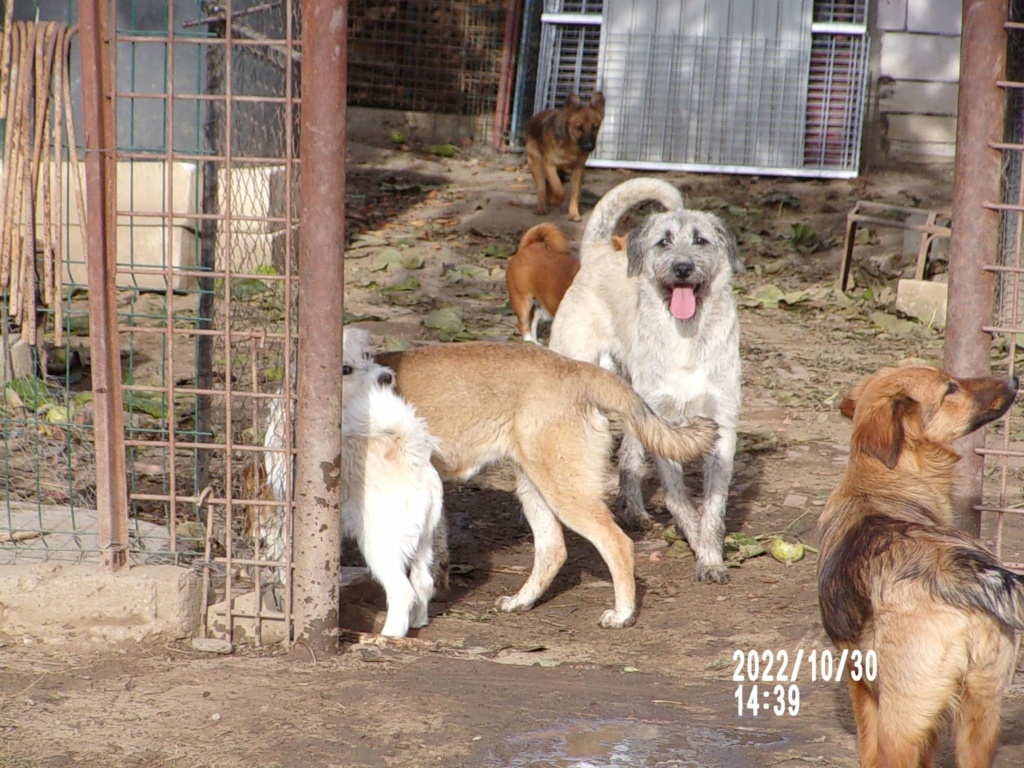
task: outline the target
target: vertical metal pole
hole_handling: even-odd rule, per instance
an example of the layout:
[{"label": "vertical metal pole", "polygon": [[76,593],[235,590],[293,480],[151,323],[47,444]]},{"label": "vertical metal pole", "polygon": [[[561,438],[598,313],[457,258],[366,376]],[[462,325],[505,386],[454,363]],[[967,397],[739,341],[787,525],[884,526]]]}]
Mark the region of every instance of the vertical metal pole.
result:
[{"label": "vertical metal pole", "polygon": [[303,83],[301,129],[299,292],[298,398],[296,414],[296,441],[297,447],[293,537],[295,638],[323,651],[336,649],[339,617],[341,531],[339,513],[340,498],[343,289],[346,117],[347,0],[303,0]]},{"label": "vertical metal pole", "polygon": [[[999,213],[990,206],[1000,195],[1001,155],[992,145],[1002,140],[1006,97],[996,83],[1006,75],[1006,37],[1003,25],[1008,19],[1008,0],[963,0],[956,154],[954,177],[946,335],[943,362],[947,371],[958,376],[989,375],[991,368],[991,336],[981,329],[992,323],[995,277],[984,267],[997,262],[999,243]],[[984,446],[984,434],[981,430],[956,442],[956,449],[964,456],[961,463],[962,487],[954,523],[965,530],[980,533],[980,515],[974,508],[981,503],[983,458],[976,450]]]},{"label": "vertical metal pole", "polygon": [[507,0],[506,5],[506,13],[498,91],[496,101],[492,145],[499,150],[506,149],[512,142],[505,142],[505,131],[508,121],[517,52],[518,34],[520,30],[521,0]]},{"label": "vertical metal pole", "polygon": [[91,347],[92,388],[94,397],[98,524],[101,569],[112,573],[128,565],[128,511],[120,363],[115,295],[116,247],[116,141],[113,76],[111,66],[111,47],[107,0],[78,0],[80,35],[87,208],[85,231]]},{"label": "vertical metal pole", "polygon": [[[212,158],[202,163],[202,212],[206,217],[200,223],[200,268],[211,273],[215,270],[218,223],[213,217],[218,211],[218,175],[224,156],[225,107],[223,103],[224,52],[219,44],[206,43],[204,58],[206,76],[204,94],[214,97],[205,102],[206,112],[203,127],[204,147]],[[213,336],[203,333],[196,338],[196,376],[197,388],[209,391],[213,386]],[[215,280],[212,275],[198,278],[199,297],[197,330],[212,331],[213,325]],[[208,394],[197,395],[195,420],[198,443],[212,443],[212,396]],[[199,495],[210,482],[209,466],[211,451],[198,448],[195,453],[196,469],[195,495]],[[208,25],[209,31],[219,39],[224,39],[224,25],[221,21]],[[208,508],[204,506],[198,511],[204,523]]]}]

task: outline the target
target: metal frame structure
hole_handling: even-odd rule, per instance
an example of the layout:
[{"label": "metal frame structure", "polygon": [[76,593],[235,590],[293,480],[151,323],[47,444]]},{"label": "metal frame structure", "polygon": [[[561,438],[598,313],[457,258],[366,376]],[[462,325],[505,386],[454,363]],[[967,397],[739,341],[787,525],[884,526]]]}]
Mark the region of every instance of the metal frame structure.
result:
[{"label": "metal frame structure", "polygon": [[[1024,331],[1021,276],[1024,272],[1024,186],[1024,117],[1019,112],[1024,90],[1024,4],[1005,0],[964,0],[961,63],[946,339],[944,365],[955,375],[982,375],[1001,368],[1011,375],[1019,373],[1017,345]],[[958,511],[958,525],[992,540],[996,553],[1010,561],[1009,566],[1024,569],[1021,528],[1024,451],[1019,432],[1019,407],[1012,409],[999,425],[959,440],[966,483],[964,499]],[[1016,73],[1008,77],[1008,52],[1016,50]],[[1007,523],[1012,523],[1014,551],[1007,549]]]},{"label": "metal frame structure", "polygon": [[626,167],[641,170],[680,170],[850,179],[858,174],[868,68],[867,1],[835,2],[781,0],[745,10],[740,2],[712,3],[701,0],[662,0],[644,5],[607,0],[546,0],[534,111],[561,104],[569,93],[603,89],[608,105],[597,148],[588,163],[598,167]]},{"label": "metal frame structure", "polygon": [[[88,246],[89,283],[92,326],[91,364],[96,402],[97,490],[103,567],[111,571],[128,566],[130,514],[144,506],[167,526],[170,557],[203,566],[207,595],[222,578],[229,637],[239,619],[248,622],[258,643],[266,621],[284,622],[283,634],[325,649],[337,642],[339,575],[322,569],[340,549],[338,480],[322,470],[339,462],[344,219],[344,124],[346,3],[306,0],[301,7],[317,31],[303,51],[297,32],[298,0],[196,7],[201,18],[181,18],[175,3],[168,4],[156,29],[118,28],[107,4],[80,2],[89,214],[84,224]],[[245,541],[255,515],[278,515],[287,541],[291,542],[292,472],[287,472],[285,500],[268,495],[261,472],[270,451],[282,452],[291,467],[294,441],[290,403],[299,384],[294,433],[305,447],[296,465],[295,525],[306,544],[270,562],[256,540]],[[307,75],[330,90],[300,125],[315,140],[305,143],[311,170],[299,178],[299,68],[304,52]],[[155,136],[130,136],[129,146],[118,146],[115,110],[140,104],[162,117]],[[236,608],[234,597],[261,584],[266,569],[284,569],[284,605],[269,606],[260,598],[247,608]],[[115,76],[119,56],[163,62],[162,86]],[[268,448],[263,441],[266,408],[275,397],[285,402],[285,445]],[[164,405],[154,424],[119,423],[131,398],[150,398]],[[205,522],[205,553],[180,552],[178,528],[196,519]],[[181,114],[207,117],[193,147],[181,148],[176,122]],[[276,93],[246,68],[246,59],[272,62],[282,71]],[[130,308],[145,295],[151,297],[155,278],[162,316],[145,323]],[[155,169],[162,202],[136,203],[138,179]],[[176,76],[182,50],[201,51],[191,78]],[[160,358],[160,377],[144,379],[136,365],[147,356]],[[269,113],[279,140],[252,140]],[[136,234],[155,223],[160,235],[156,248]],[[298,242],[300,194],[319,203],[301,209],[305,241]],[[156,472],[165,478],[162,489],[143,482],[139,472]],[[307,314],[297,317],[297,292],[308,295]],[[301,616],[293,613],[292,588],[303,596]],[[278,13],[259,30],[256,14]],[[262,259],[251,256],[256,242],[263,242]],[[183,231],[182,226],[198,234],[194,246]],[[256,296],[255,311],[243,312]]]}]

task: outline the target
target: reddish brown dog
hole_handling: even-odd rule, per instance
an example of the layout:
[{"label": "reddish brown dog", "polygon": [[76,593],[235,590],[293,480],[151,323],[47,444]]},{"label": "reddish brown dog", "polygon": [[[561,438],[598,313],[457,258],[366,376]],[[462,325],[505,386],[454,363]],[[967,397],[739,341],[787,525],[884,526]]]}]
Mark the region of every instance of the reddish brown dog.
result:
[{"label": "reddish brown dog", "polygon": [[557,225],[546,222],[532,227],[525,232],[519,243],[518,249],[508,262],[506,272],[506,282],[511,305],[517,316],[519,330],[524,341],[538,343],[537,331],[540,319],[552,319],[565,293],[579,268],[579,261],[572,253],[564,234]]},{"label": "reddish brown dog", "polygon": [[525,127],[525,143],[529,168],[536,186],[538,198],[537,214],[546,215],[550,206],[557,208],[565,198],[565,191],[560,173],[568,172],[571,187],[568,214],[571,221],[580,221],[579,204],[585,162],[596,145],[596,139],[604,114],[605,100],[602,92],[595,92],[585,106],[576,94],[571,94],[562,108],[544,110],[530,118]]}]

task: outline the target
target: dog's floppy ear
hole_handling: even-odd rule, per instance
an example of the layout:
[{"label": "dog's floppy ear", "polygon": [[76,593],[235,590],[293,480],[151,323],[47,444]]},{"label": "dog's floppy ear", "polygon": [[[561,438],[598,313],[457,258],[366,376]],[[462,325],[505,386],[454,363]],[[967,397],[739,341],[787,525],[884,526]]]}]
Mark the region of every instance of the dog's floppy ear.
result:
[{"label": "dog's floppy ear", "polygon": [[844,397],[840,404],[839,409],[841,415],[852,421],[856,407],[856,400],[855,400],[852,392],[845,397]]},{"label": "dog's floppy ear", "polygon": [[905,395],[895,393],[890,396],[877,397],[862,403],[854,428],[852,443],[855,448],[879,459],[890,469],[894,468],[899,460],[906,437],[904,422],[914,411],[920,407],[918,403]]},{"label": "dog's floppy ear", "polygon": [[714,226],[720,236],[728,257],[729,262],[734,272],[742,275],[745,271],[745,265],[738,251],[738,245],[735,236],[729,227],[719,217],[714,216]]},{"label": "dog's floppy ear", "polygon": [[588,104],[589,108],[599,113],[603,118],[605,106],[605,98],[602,92],[596,90],[591,97]]},{"label": "dog's floppy ear", "polygon": [[863,378],[853,385],[849,392],[842,400],[839,407],[840,413],[846,418],[852,420],[858,403],[861,398],[866,386],[878,376],[886,375],[894,370],[888,367],[880,369],[873,375]]},{"label": "dog's floppy ear", "polygon": [[846,418],[852,421],[855,413],[856,407],[860,398],[867,380],[860,381],[852,387],[848,394],[843,398],[839,406],[840,413]]},{"label": "dog's floppy ear", "polygon": [[642,270],[644,256],[644,252],[642,242],[643,238],[641,233],[637,230],[645,228],[636,228],[628,233],[626,240],[627,270],[627,276],[631,277],[639,275]]}]

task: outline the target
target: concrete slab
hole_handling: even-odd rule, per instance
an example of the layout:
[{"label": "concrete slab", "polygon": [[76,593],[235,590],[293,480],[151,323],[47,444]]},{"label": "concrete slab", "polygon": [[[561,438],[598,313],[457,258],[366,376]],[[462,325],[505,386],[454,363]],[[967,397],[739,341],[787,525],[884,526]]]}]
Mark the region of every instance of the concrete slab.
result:
[{"label": "concrete slab", "polygon": [[947,284],[938,282],[901,279],[898,283],[896,303],[896,308],[908,315],[918,319],[927,324],[942,328],[945,324],[947,300]]},{"label": "concrete slab", "polygon": [[105,643],[140,640],[160,636],[178,640],[195,635],[200,625],[202,592],[200,576],[192,570],[176,566],[143,566],[112,575],[101,572],[95,565],[0,565],[0,636],[31,638],[42,643]]},{"label": "concrete slab", "polygon": [[378,143],[389,136],[391,131],[396,129],[403,132],[408,143],[413,144],[449,142],[457,143],[463,139],[473,140],[486,134],[492,128],[493,119],[490,115],[476,116],[462,116],[362,107],[355,107],[347,109],[347,128],[349,141],[365,141],[371,144]]},{"label": "concrete slab", "polygon": [[7,335],[5,350],[5,359],[0,370],[0,383],[5,383],[13,379],[32,375],[35,371],[31,345],[21,338],[21,334],[13,332]]},{"label": "concrete slab", "polygon": [[[98,523],[96,510],[87,508],[8,501],[0,507],[0,565],[51,563],[57,565],[98,563]],[[164,527],[141,521],[131,521],[129,530],[133,565],[157,565],[174,564],[175,555],[170,552],[168,530]],[[182,540],[179,536],[177,551],[184,552],[195,546],[195,542]]]}]

